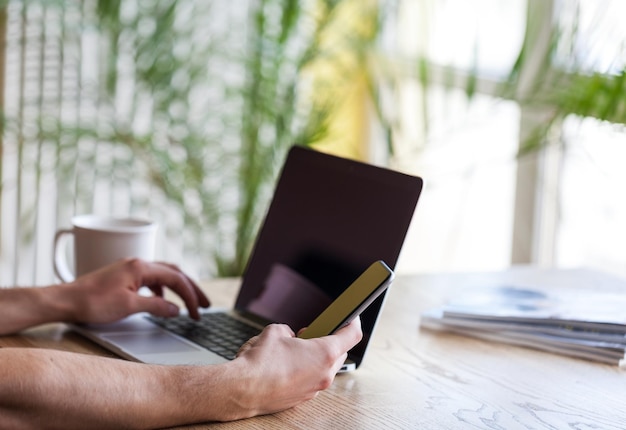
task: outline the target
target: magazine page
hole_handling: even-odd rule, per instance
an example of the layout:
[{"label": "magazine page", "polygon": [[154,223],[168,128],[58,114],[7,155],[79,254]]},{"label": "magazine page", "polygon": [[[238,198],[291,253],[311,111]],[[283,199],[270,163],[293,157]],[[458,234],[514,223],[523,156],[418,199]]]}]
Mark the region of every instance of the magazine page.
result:
[{"label": "magazine page", "polygon": [[472,318],[548,324],[572,324],[577,327],[586,327],[621,333],[626,333],[626,294],[592,292],[588,290],[566,290],[545,292],[537,289],[511,286],[473,290],[454,299],[443,308],[444,317]]},{"label": "magazine page", "polygon": [[478,338],[529,347],[590,360],[621,365],[625,365],[626,341],[626,294],[597,292],[591,290],[565,289],[545,291],[517,286],[502,286],[493,288],[475,288],[457,296],[444,306],[422,313],[420,326],[427,329],[453,332]]}]

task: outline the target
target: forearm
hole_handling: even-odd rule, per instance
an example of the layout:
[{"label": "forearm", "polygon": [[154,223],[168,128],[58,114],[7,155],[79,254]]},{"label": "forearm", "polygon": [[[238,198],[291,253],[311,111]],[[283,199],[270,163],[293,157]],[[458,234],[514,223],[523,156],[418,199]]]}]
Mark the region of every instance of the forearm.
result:
[{"label": "forearm", "polygon": [[2,349],[0,355],[0,428],[60,428],[64,429],[81,428],[158,428],[195,422],[218,421],[240,418],[251,414],[238,404],[238,390],[234,376],[227,365],[198,367],[194,366],[154,366],[113,359],[50,350]]},{"label": "forearm", "polygon": [[307,340],[294,338],[291,330],[285,325],[271,325],[245,345],[236,359],[220,365],[206,366],[159,366],[136,363],[123,360],[41,349],[0,349],[0,428],[63,428],[159,428],[191,423],[213,421],[227,421],[285,410],[312,398],[321,390],[328,388],[346,356],[345,351],[357,343],[361,337],[360,325],[355,321],[329,337]]},{"label": "forearm", "polygon": [[57,321],[67,321],[72,319],[73,306],[72,299],[68,286],[64,285],[56,285],[47,287],[20,288],[0,289],[0,335],[12,333],[37,325]]}]

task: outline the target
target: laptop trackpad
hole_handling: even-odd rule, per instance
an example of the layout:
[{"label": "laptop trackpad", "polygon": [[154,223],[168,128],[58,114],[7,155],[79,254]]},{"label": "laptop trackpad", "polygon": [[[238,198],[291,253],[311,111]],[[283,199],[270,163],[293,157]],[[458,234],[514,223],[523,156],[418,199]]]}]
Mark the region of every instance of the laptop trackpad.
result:
[{"label": "laptop trackpad", "polygon": [[201,349],[162,331],[152,331],[148,332],[119,333],[102,334],[101,338],[115,345],[121,349],[136,354],[167,353],[191,351],[197,351]]}]

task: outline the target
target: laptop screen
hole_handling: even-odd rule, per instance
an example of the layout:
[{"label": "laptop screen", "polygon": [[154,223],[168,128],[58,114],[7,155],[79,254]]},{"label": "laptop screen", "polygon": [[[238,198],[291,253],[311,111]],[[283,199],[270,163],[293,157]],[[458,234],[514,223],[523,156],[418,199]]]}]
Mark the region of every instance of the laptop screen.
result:
[{"label": "laptop screen", "polygon": [[[422,180],[416,177],[319,152],[295,145],[290,151],[276,186],[275,192],[246,269],[235,309],[259,316],[272,322],[287,323],[295,332],[306,326],[353,282],[373,261],[382,260],[394,269],[422,187]],[[358,357],[362,357],[376,322],[384,297],[379,297],[361,316],[364,338],[351,352]]]}]

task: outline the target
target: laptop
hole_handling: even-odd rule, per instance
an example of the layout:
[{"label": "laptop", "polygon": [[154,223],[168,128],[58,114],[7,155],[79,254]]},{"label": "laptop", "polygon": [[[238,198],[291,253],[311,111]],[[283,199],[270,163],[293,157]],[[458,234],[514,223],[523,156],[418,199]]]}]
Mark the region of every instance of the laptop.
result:
[{"label": "laptop", "polygon": [[[316,151],[302,146],[293,146],[289,151],[276,185],[273,197],[258,235],[241,282],[234,309],[209,309],[202,313],[201,322],[195,322],[185,315],[173,318],[158,318],[145,314],[136,314],[116,323],[103,325],[74,325],[75,330],[122,357],[142,362],[164,364],[218,364],[234,358],[234,351],[269,323],[276,322],[288,324],[296,332],[310,323],[366,269],[375,261],[383,260],[392,270],[396,264],[422,188],[422,180],[417,177]],[[384,292],[361,315],[363,340],[349,352],[343,371],[356,369],[362,363],[385,298]]]}]

